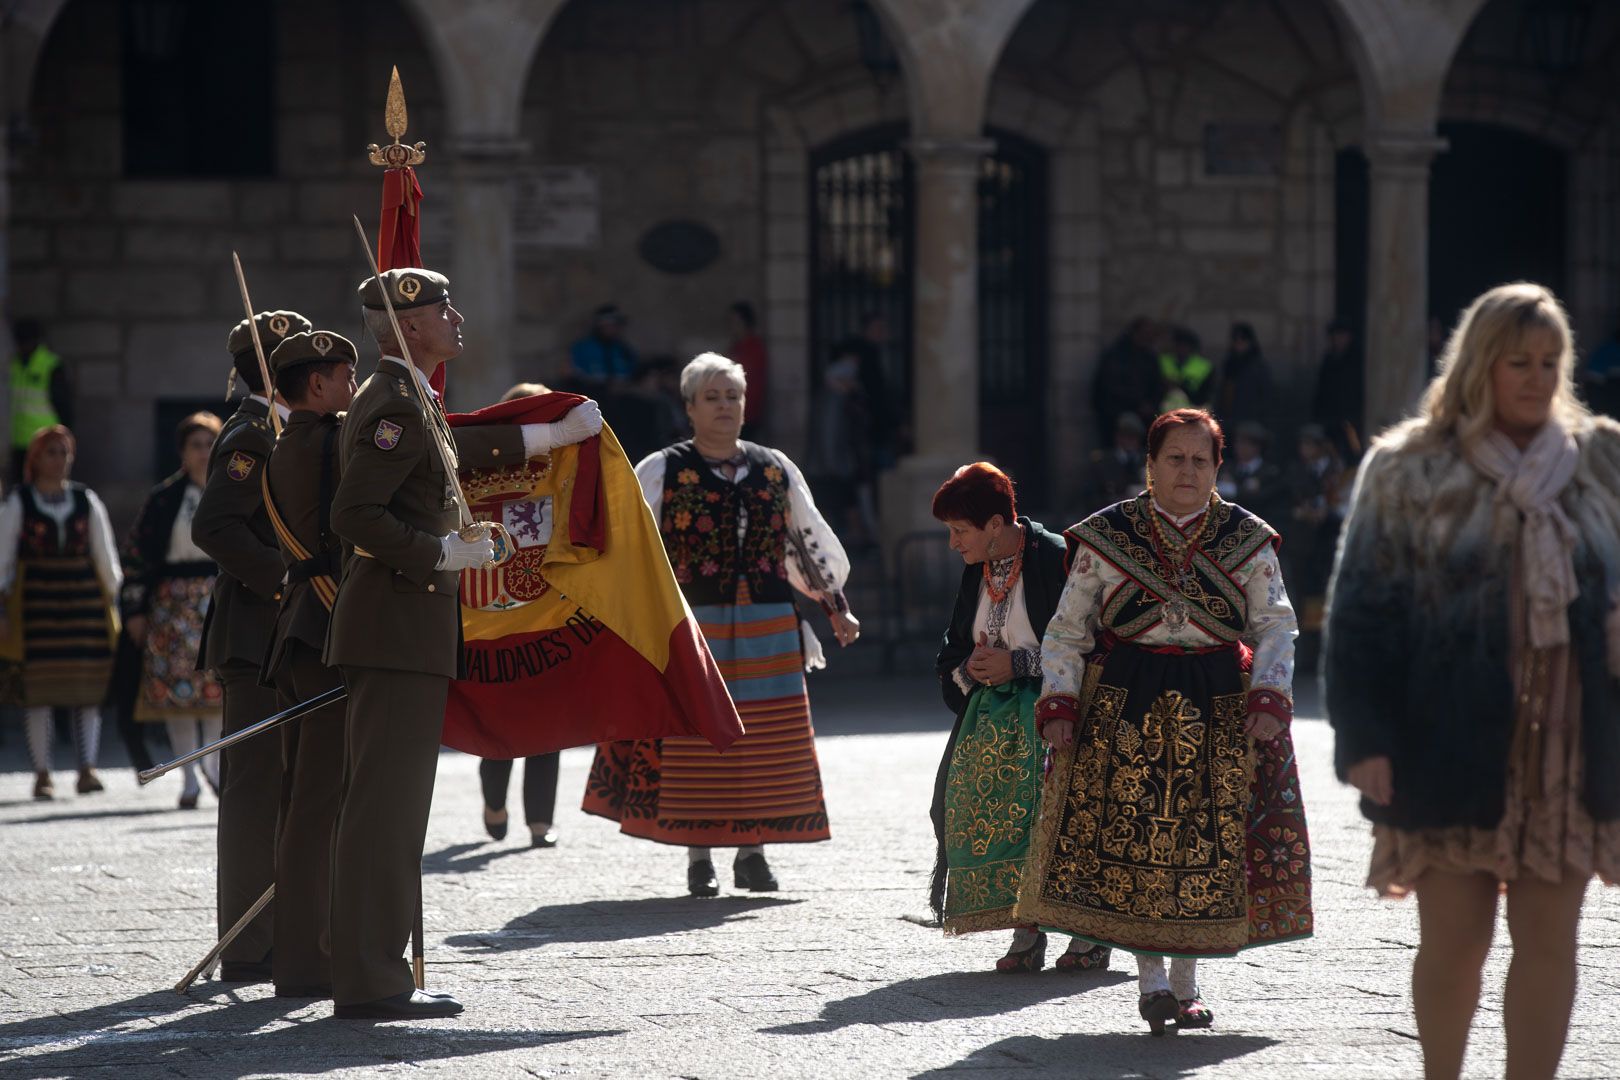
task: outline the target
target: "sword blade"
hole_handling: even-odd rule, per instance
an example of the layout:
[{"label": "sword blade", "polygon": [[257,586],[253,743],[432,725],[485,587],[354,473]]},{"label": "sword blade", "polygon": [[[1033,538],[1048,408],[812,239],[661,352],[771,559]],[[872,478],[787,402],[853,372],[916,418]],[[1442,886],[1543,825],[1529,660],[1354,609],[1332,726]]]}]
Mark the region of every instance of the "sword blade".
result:
[{"label": "sword blade", "polygon": [[326,706],[345,699],[347,695],[346,687],[337,687],[300,703],[171,761],[138,773],[138,781],[142,786],[176,769],[196,761],[209,754],[224,750],[248,739],[314,712]]}]

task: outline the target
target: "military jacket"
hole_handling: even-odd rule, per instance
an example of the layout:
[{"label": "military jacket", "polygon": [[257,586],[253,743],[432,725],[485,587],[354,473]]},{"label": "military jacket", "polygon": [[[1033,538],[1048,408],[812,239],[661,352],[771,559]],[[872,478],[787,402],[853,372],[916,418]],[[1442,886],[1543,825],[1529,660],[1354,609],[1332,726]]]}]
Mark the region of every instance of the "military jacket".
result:
[{"label": "military jacket", "polygon": [[[402,363],[386,358],[360,389],[345,418],[338,442],[340,473],[331,510],[331,525],[344,544],[343,572],[325,645],[325,663],[411,671],[456,677],[462,657],[457,572],[435,570],[441,554],[440,538],[459,527],[460,508],[451,479],[434,445],[431,427],[445,423],[433,404],[425,416],[409,382],[414,376]],[[490,425],[458,430],[452,440],[464,466],[485,467],[522,463],[525,445],[519,425]]]},{"label": "military jacket", "polygon": [[284,542],[279,545],[287,577],[265,665],[265,677],[271,681],[281,668],[287,642],[300,641],[318,651],[324,649],[330,614],[311,577],[323,572],[336,582],[342,569],[341,543],[330,527],[330,507],[340,475],[339,446],[342,416],[300,409],[292,411],[267,465],[270,493],[282,522],[303,554],[297,553]]},{"label": "military jacket", "polygon": [[275,442],[267,405],[249,398],[243,401],[235,414],[226,422],[212,449],[204,491],[193,520],[192,540],[219,565],[197,661],[198,670],[215,669],[230,661],[262,662],[275,619],[279,587],[284,570],[277,540],[262,502],[261,475]]}]

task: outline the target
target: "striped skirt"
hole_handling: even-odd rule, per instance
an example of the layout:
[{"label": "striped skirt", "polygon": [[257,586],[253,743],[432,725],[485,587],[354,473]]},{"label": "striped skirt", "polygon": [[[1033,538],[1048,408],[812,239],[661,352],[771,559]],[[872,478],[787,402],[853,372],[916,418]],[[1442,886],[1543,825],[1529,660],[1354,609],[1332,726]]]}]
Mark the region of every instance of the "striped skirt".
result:
[{"label": "striped skirt", "polygon": [[18,569],[20,584],[10,605],[13,625],[20,621],[22,652],[20,699],[14,703],[29,706],[84,706],[101,704],[111,671],[118,624],[93,564],[89,557],[34,557],[21,560]]},{"label": "striped skirt", "polygon": [[693,612],[728,686],[747,731],[722,756],[701,738],[683,737],[599,745],[587,785],[583,810],[620,822],[621,832],[659,842],[689,846],[732,846],[825,840],[830,837],[804,679],[798,619],[790,603],[699,606]]}]

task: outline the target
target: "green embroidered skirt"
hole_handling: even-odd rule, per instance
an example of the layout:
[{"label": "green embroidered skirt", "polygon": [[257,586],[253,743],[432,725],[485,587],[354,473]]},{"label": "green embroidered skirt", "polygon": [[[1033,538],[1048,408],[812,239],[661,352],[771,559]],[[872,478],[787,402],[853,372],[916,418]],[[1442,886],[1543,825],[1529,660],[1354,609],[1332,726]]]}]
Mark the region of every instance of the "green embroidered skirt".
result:
[{"label": "green embroidered skirt", "polygon": [[1036,733],[1034,709],[1040,690],[1039,679],[1021,679],[996,687],[978,687],[970,698],[949,761],[945,792],[945,845],[947,872],[943,928],[951,934],[1011,928],[1020,924],[1012,917],[1034,825],[1040,788],[1043,746]]}]

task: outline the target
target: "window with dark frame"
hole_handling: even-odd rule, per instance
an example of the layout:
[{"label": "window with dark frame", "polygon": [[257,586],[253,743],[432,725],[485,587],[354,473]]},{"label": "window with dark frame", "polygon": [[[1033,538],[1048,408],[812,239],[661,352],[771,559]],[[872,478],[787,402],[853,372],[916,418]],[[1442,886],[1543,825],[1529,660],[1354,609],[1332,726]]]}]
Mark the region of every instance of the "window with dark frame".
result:
[{"label": "window with dark frame", "polygon": [[122,99],[124,174],[130,177],[171,178],[267,177],[275,174],[274,69],[277,3],[226,3],[215,0],[127,0],[122,5]]}]

